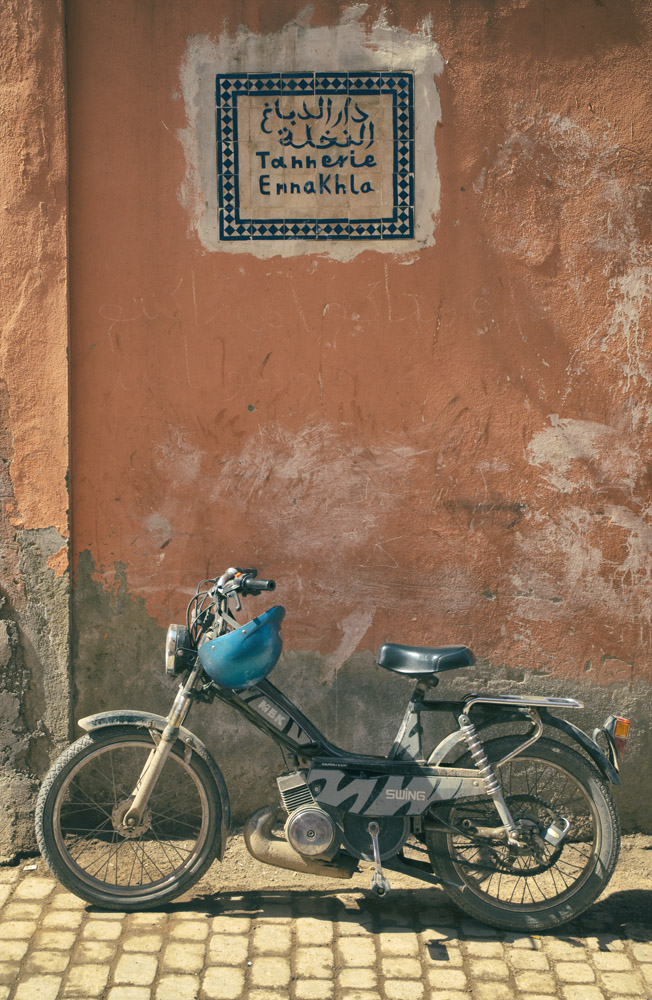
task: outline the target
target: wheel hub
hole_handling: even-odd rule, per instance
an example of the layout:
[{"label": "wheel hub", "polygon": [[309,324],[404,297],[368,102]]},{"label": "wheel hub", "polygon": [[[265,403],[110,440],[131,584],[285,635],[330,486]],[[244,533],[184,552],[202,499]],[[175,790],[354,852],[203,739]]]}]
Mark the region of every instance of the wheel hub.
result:
[{"label": "wheel hub", "polygon": [[151,812],[148,808],[144,812],[140,822],[133,825],[127,825],[125,822],[125,817],[132,805],[134,800],[134,796],[130,796],[119,803],[113,809],[111,814],[114,830],[121,836],[126,839],[135,839],[140,837],[150,829],[151,823]]},{"label": "wheel hub", "polygon": [[562,846],[552,850],[542,837],[540,833],[558,818],[549,803],[534,795],[524,794],[508,798],[508,803],[518,829],[518,838],[522,845],[521,847],[509,847],[505,855],[501,857],[500,864],[502,870],[517,875],[523,874],[524,869],[517,861],[529,860],[533,863],[527,866],[527,874],[531,876],[544,872],[555,864],[562,850]]}]

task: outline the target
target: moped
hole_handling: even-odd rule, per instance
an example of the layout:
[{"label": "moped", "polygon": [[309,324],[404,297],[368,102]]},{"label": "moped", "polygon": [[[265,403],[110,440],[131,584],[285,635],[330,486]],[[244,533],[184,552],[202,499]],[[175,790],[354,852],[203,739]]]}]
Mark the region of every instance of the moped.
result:
[{"label": "moped", "polygon": [[[256,569],[229,568],[219,579],[202,581],[188,607],[186,625],[170,625],[166,639],[165,670],[182,681],[168,717],[128,710],[104,712],[79,720],[86,734],[65,751],[46,774],[38,798],[36,824],[39,847],[52,872],[71,892],[100,907],[125,911],[160,906],[188,890],[223,852],[229,828],[229,798],[223,775],[207,747],[183,725],[193,702],[225,701],[280,745],[286,769],[277,779],[280,802],[253,812],[243,829],[247,848],[256,859],[281,868],[349,880],[364,860],[373,863],[371,890],[382,897],[390,890],[387,872],[400,872],[442,887],[464,912],[500,929],[536,931],[557,926],[583,912],[602,893],[616,865],[620,843],[619,823],[609,785],[619,783],[618,768],[631,724],[620,716],[611,716],[589,736],[554,712],[584,707],[577,699],[557,697],[470,694],[460,701],[439,700],[432,696],[441,673],[474,665],[474,654],[464,645],[422,647],[385,643],[377,653],[378,666],[416,682],[393,746],[386,755],[353,754],[332,743],[267,677],[281,656],[283,607],[275,606],[242,625],[235,617],[243,598],[275,590],[275,581],[258,579]],[[427,712],[456,720],[427,757],[424,753],[422,719]]]}]

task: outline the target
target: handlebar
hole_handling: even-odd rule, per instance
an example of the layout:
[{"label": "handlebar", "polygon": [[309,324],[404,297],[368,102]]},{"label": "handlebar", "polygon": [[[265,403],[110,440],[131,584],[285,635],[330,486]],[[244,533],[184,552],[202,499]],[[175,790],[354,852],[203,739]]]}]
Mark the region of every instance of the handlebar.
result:
[{"label": "handlebar", "polygon": [[274,580],[257,579],[245,577],[245,580],[240,588],[243,595],[254,594],[262,592],[275,590],[276,584]]},{"label": "handlebar", "polygon": [[241,569],[237,567],[231,567],[216,581],[215,590],[224,595],[232,594],[239,592],[244,596],[249,596],[268,591],[275,591],[276,584],[274,580],[257,579],[257,570],[253,568]]},{"label": "handlebar", "polygon": [[[197,649],[202,637],[210,633],[219,636],[238,626],[238,622],[229,613],[229,602],[233,600],[237,612],[242,610],[241,597],[248,597],[275,590],[277,583],[272,579],[257,579],[257,568],[248,568],[230,567],[217,579],[201,581],[187,608],[186,618],[191,647]],[[206,584],[210,584],[207,589],[203,589]]]}]

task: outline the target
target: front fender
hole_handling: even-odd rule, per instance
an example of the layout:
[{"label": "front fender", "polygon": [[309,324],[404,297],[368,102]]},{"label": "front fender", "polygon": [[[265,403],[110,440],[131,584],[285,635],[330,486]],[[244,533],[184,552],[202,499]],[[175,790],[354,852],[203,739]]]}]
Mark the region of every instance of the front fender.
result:
[{"label": "front fender", "polygon": [[[220,861],[223,857],[230,825],[230,802],[227,788],[222,772],[206,746],[197,736],[184,727],[180,727],[178,737],[183,743],[200,757],[209,768],[215,780],[219,792],[221,808],[221,822],[219,852]],[[130,710],[105,711],[79,720],[78,725],[88,733],[104,728],[129,725],[141,727],[159,732],[163,732],[167,725],[167,719],[157,714]]]},{"label": "front fender", "polygon": [[[613,765],[594,740],[580,729],[572,724],[551,714],[546,709],[540,708],[539,712],[542,722],[549,727],[558,729],[580,745],[604,776],[614,785],[620,784],[620,780],[617,772]],[[454,731],[439,743],[428,759],[428,765],[437,766],[459,744],[466,746],[463,735],[460,731]],[[488,727],[499,725],[501,721],[509,722],[516,721],[523,721],[523,715],[508,711],[497,713],[492,713],[492,717],[482,721],[475,721],[476,730],[480,731]]]}]

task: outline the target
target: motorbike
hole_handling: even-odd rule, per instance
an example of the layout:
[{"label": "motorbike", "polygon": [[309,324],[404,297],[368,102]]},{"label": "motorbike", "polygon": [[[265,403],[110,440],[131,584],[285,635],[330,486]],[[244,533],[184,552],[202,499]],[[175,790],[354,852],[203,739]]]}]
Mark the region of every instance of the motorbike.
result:
[{"label": "motorbike", "polygon": [[[51,767],[42,784],[35,813],[39,849],[52,872],[65,887],[97,907],[127,911],[161,906],[188,890],[224,852],[230,821],[229,797],[223,775],[208,748],[184,724],[193,702],[226,702],[280,746],[285,768],[277,779],[279,802],[257,809],[244,824],[244,840],[253,858],[276,867],[344,880],[360,871],[360,862],[372,863],[371,891],[380,897],[390,893],[389,874],[395,871],[443,889],[465,914],[501,929],[532,932],[555,927],[579,915],[601,894],[615,869],[620,845],[619,821],[609,785],[619,783],[619,765],[629,733],[629,719],[611,715],[590,736],[555,713],[584,708],[582,702],[565,697],[470,694],[459,701],[439,699],[433,693],[443,673],[473,666],[475,656],[465,644],[428,647],[384,643],[377,654],[378,666],[415,683],[391,750],[379,755],[352,753],[334,744],[267,678],[281,655],[283,608],[277,605],[241,625],[237,618],[243,599],[275,590],[275,581],[259,579],[256,570],[232,567],[217,579],[201,581],[189,605],[185,625],[171,624],[166,638],[165,671],[181,682],[168,717],[132,710],[107,711],[79,720],[85,735],[69,747]],[[452,718],[426,757],[423,722],[428,712],[434,724]]]}]

